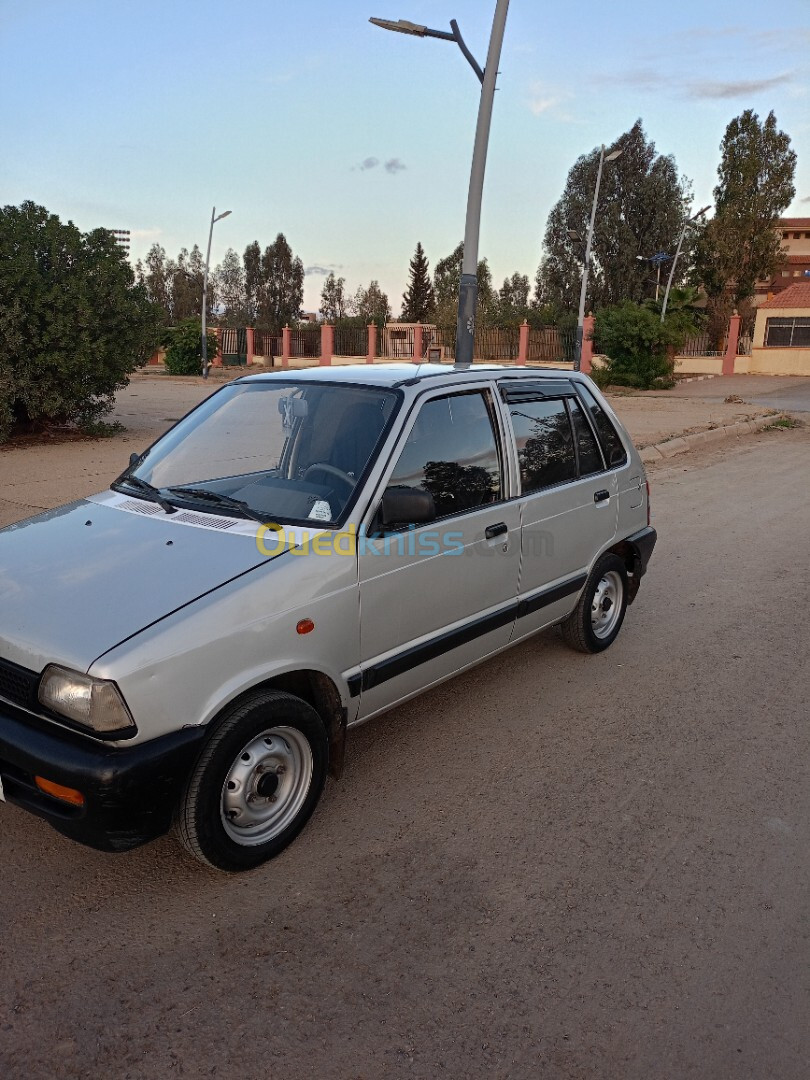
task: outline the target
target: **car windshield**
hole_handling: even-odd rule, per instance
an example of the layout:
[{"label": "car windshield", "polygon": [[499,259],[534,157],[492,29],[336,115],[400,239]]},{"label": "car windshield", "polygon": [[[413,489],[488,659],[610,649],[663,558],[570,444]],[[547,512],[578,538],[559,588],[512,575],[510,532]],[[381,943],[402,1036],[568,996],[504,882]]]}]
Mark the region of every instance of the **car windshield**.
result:
[{"label": "car windshield", "polygon": [[399,397],[391,390],[319,383],[272,380],[231,384],[218,392],[166,434],[118,482],[124,485],[133,476],[139,491],[149,494],[148,484],[158,495],[173,502],[193,502],[206,510],[276,522],[316,521],[334,525],[347,507],[382,438]]}]

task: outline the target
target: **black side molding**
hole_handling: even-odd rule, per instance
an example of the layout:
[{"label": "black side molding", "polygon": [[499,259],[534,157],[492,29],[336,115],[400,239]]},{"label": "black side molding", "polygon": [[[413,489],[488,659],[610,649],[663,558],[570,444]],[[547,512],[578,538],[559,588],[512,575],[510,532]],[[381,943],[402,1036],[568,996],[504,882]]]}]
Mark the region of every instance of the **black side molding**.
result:
[{"label": "black side molding", "polygon": [[454,630],[436,636],[428,642],[406,649],[383,661],[367,668],[360,674],[352,676],[348,681],[349,694],[356,698],[361,692],[377,686],[472,640],[550,605],[567,596],[580,591],[587,579],[587,575],[582,573],[526,599],[519,600],[490,615],[473,620]]}]

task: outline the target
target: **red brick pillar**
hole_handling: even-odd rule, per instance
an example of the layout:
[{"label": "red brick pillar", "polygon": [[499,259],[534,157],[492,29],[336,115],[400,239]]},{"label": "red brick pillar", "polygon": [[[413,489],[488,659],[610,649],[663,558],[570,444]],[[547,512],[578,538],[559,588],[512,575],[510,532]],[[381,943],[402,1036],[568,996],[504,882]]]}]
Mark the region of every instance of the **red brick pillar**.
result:
[{"label": "red brick pillar", "polygon": [[334,349],[334,326],[324,323],[321,326],[321,347],[320,366],[331,366]]},{"label": "red brick pillar", "polygon": [[422,362],[423,346],[423,326],[419,321],[414,328],[413,362],[418,364]]},{"label": "red brick pillar", "polygon": [[254,328],[248,327],[246,330],[246,336],[247,342],[246,349],[247,355],[246,362],[247,366],[251,366],[253,364],[254,356]]},{"label": "red brick pillar", "polygon": [[735,372],[735,363],[736,359],[740,333],[741,318],[735,310],[729,321],[729,325],[727,345],[722,364],[722,375],[733,375]]},{"label": "red brick pillar", "polygon": [[366,361],[369,365],[375,363],[377,348],[377,339],[378,329],[376,324],[368,324],[368,351]]},{"label": "red brick pillar", "polygon": [[525,319],[519,329],[519,351],[517,363],[521,366],[525,366],[528,358],[529,336],[529,324]]},{"label": "red brick pillar", "polygon": [[222,341],[222,329],[218,327],[214,330],[217,342],[216,350],[216,354],[212,362],[212,366],[223,367]]},{"label": "red brick pillar", "polygon": [[289,326],[285,326],[282,331],[282,368],[287,369],[289,366],[291,351],[291,331]]},{"label": "red brick pillar", "polygon": [[590,314],[584,317],[582,352],[581,357],[580,370],[586,374],[590,374],[592,370],[593,344],[594,316]]}]

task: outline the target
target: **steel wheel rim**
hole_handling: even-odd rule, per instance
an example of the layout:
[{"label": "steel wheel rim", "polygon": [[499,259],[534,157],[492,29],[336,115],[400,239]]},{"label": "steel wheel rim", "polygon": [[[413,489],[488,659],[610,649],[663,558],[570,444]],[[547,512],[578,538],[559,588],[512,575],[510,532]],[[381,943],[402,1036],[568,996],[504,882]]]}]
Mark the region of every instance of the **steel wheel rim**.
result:
[{"label": "steel wheel rim", "polygon": [[252,847],[265,843],[281,834],[296,818],[306,799],[313,777],[313,757],[309,742],[299,729],[283,726],[268,729],[250,740],[238,754],[224,781],[221,798],[221,820],[227,835],[238,845]]},{"label": "steel wheel rim", "polygon": [[615,571],[609,571],[600,578],[593,597],[591,607],[591,625],[594,635],[602,641],[613,633],[621,617],[623,590],[623,582],[619,573]]}]

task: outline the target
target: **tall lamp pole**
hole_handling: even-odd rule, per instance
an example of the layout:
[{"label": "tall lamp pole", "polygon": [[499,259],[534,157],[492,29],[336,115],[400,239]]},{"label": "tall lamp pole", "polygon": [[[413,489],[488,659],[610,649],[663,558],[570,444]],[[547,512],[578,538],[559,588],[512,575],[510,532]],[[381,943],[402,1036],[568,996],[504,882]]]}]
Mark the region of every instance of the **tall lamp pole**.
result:
[{"label": "tall lamp pole", "polygon": [[230,209],[217,216],[215,206],[212,211],[204,270],[202,301],[202,315],[201,319],[202,333],[202,376],[207,379],[208,375],[207,336],[206,328],[207,308],[207,292],[210,255],[212,240],[213,227],[216,222],[231,214]]},{"label": "tall lamp pole", "polygon": [[696,221],[710,209],[709,204],[701,209],[694,215],[686,220],[683,225],[676,251],[672,264],[664,295],[661,314],[661,322],[664,323],[667,308],[668,300],[674,276],[676,266],[688,227]]},{"label": "tall lamp pole", "polygon": [[421,37],[432,37],[456,42],[481,83],[481,92],[468,195],[462,267],[459,291],[456,343],[456,367],[467,369],[473,362],[478,284],[477,273],[482,195],[495,89],[508,9],[509,0],[497,0],[486,64],[482,70],[462,39],[456,20],[451,20],[451,33],[435,30],[403,20],[395,21],[372,18],[370,22],[382,28]]},{"label": "tall lamp pole", "polygon": [[580,371],[584,331],[584,318],[588,278],[594,228],[601,180],[604,163],[617,159],[623,153],[621,149],[616,150],[605,156],[605,145],[602,145],[591,213],[585,248],[579,306],[578,314],[576,347],[574,363],[574,370]]}]

